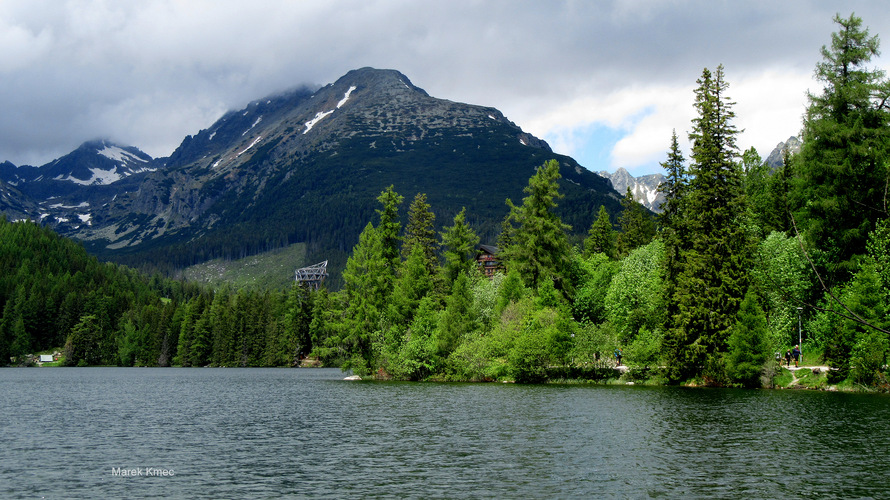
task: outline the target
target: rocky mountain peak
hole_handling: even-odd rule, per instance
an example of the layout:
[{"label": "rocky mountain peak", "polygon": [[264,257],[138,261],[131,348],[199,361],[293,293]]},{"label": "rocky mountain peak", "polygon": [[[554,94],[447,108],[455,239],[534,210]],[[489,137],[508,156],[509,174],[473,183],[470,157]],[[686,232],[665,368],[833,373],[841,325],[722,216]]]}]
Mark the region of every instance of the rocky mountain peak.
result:
[{"label": "rocky mountain peak", "polygon": [[622,167],[619,167],[613,174],[603,170],[597,174],[609,180],[616,191],[622,195],[630,188],[635,200],[654,212],[661,212],[661,205],[664,200],[663,194],[657,191],[658,187],[664,180],[663,174],[651,174],[638,177],[635,177]]},{"label": "rocky mountain peak", "polygon": [[782,166],[785,150],[793,155],[799,153],[801,148],[802,143],[796,136],[791,136],[787,141],[778,143],[766,159],[766,163],[774,170]]}]

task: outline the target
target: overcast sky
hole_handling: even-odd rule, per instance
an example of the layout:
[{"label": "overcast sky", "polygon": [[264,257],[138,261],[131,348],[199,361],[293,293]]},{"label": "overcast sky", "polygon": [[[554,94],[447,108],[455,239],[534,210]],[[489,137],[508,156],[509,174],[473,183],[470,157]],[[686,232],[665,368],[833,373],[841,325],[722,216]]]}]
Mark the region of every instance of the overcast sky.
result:
[{"label": "overcast sky", "polygon": [[[821,93],[821,85],[811,78],[823,45],[830,44],[834,13],[859,15],[872,34],[884,35],[890,44],[890,11],[884,1],[698,1],[338,0],[133,0],[0,0],[0,161],[39,165],[70,152],[86,139],[103,138],[138,147],[154,157],[169,155],[186,135],[208,127],[227,110],[242,108],[247,102],[301,84],[326,85],[352,69],[368,66],[398,70],[434,97],[495,107],[526,131],[548,141],[556,152],[570,155],[592,171],[626,168],[635,175],[660,172],[673,128],[684,142],[693,116],[693,90],[703,68],[724,64],[731,99],[735,99],[740,148],[755,147],[764,158],[777,143],[799,133],[808,90]],[[873,62],[885,68],[888,57]]]}]

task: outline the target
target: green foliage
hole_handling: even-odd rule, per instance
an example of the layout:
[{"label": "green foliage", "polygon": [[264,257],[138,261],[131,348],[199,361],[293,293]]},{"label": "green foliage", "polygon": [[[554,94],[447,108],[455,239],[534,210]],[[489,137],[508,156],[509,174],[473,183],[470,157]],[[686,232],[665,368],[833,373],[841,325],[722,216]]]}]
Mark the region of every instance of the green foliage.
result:
[{"label": "green foliage", "polygon": [[663,322],[662,265],[664,258],[664,242],[657,240],[634,250],[620,262],[620,267],[611,280],[604,298],[604,303],[608,320],[618,332],[619,343],[626,344],[632,343],[642,327],[652,331],[658,328]]},{"label": "green foliage", "polygon": [[435,334],[438,340],[438,355],[444,358],[457,348],[464,338],[477,327],[477,320],[473,308],[473,297],[470,287],[469,279],[466,274],[460,274],[454,282],[451,293],[446,300],[446,307],[439,319]]},{"label": "green foliage", "polygon": [[771,361],[771,350],[768,335],[766,318],[757,301],[756,296],[753,292],[749,291],[746,295],[741,305],[736,322],[728,341],[728,351],[726,357],[726,368],[729,376],[732,381],[745,387],[761,387],[761,374],[766,363]]},{"label": "green foliage", "polygon": [[514,269],[510,269],[507,274],[502,285],[499,289],[498,296],[497,311],[503,311],[509,304],[517,302],[527,295],[528,291],[525,286],[518,270]]},{"label": "green foliage", "polygon": [[618,272],[620,264],[602,253],[598,253],[580,261],[581,275],[580,282],[577,288],[572,307],[574,317],[579,321],[584,322],[601,323],[607,320],[605,298],[614,275]]},{"label": "green foliage", "polygon": [[445,231],[441,234],[442,240],[441,246],[445,249],[445,263],[444,272],[446,281],[450,285],[462,274],[470,275],[476,271],[475,255],[480,239],[466,222],[466,210],[462,209],[454,218],[452,226],[445,228]]},{"label": "green foliage", "polygon": [[434,336],[435,328],[438,322],[438,313],[435,302],[429,297],[424,297],[420,301],[412,323],[401,343],[397,358],[391,367],[390,374],[397,378],[409,380],[423,380],[435,373],[439,365],[437,352],[438,344],[437,340]]},{"label": "green foliage", "polygon": [[[369,223],[360,236],[358,245],[354,249],[343,274],[347,307],[340,332],[339,342],[349,354],[349,367],[356,371],[373,368],[372,334],[380,325],[390,292],[392,281],[390,264],[383,254],[383,246],[380,233]],[[356,365],[360,358],[364,360]]]},{"label": "green foliage", "polygon": [[609,323],[597,324],[586,322],[580,324],[575,333],[574,343],[571,355],[575,365],[614,366],[612,355],[614,351],[619,345],[615,331]]},{"label": "green foliage", "polygon": [[437,283],[435,279],[437,275],[430,272],[424,249],[418,245],[414,245],[408,259],[402,263],[399,275],[396,279],[395,286],[388,305],[388,318],[392,324],[410,324],[419,302],[428,295],[434,292]]},{"label": "green foliage", "polygon": [[424,266],[427,272],[431,274],[438,266],[437,252],[439,244],[436,239],[435,224],[435,216],[430,210],[430,206],[425,193],[417,193],[409,208],[408,219],[401,249],[403,259],[408,260],[412,254],[412,250],[416,247],[420,247],[422,253]]},{"label": "green foliage", "polygon": [[617,247],[619,256],[626,256],[633,250],[650,242],[655,234],[655,222],[645,207],[635,200],[629,186],[621,202],[623,210],[619,218],[619,222],[622,231],[618,238]]},{"label": "green foliage", "polygon": [[507,200],[510,211],[509,220],[518,224],[510,239],[509,245],[501,249],[501,258],[506,261],[508,269],[515,268],[520,274],[528,287],[536,289],[543,280],[554,280],[562,290],[568,285],[563,279],[569,262],[570,250],[566,233],[571,227],[563,223],[555,211],[557,205],[556,200],[562,197],[559,191],[558,181],[561,177],[559,170],[559,163],[555,160],[550,160],[539,167],[524,190],[527,195],[523,200],[522,206],[516,206]]},{"label": "green foliage", "polygon": [[693,144],[688,186],[683,191],[682,220],[672,221],[679,237],[666,240],[669,269],[666,276],[668,297],[668,327],[665,338],[669,380],[676,381],[688,379],[701,375],[710,383],[718,383],[725,377],[722,362],[729,335],[744,294],[748,287],[751,251],[749,239],[742,224],[744,209],[740,169],[735,160],[737,153],[735,137],[738,132],[731,122],[735,115],[726,93],[728,86],[723,77],[723,69],[721,65],[714,74],[704,68],[695,93],[695,104],[698,114],[689,137]]},{"label": "green foliage", "polygon": [[380,234],[382,251],[382,255],[391,270],[390,274],[394,275],[396,267],[399,261],[399,236],[401,228],[401,224],[399,220],[398,208],[404,200],[403,196],[397,194],[394,190],[394,186],[391,185],[381,193],[377,200],[382,206],[377,211],[380,218],[377,228]]},{"label": "green foliage", "polygon": [[521,383],[538,383],[546,380],[548,366],[564,366],[570,351],[571,345],[571,337],[565,323],[566,318],[553,309],[547,308],[538,312],[526,322],[525,327],[515,340],[508,356],[509,369],[514,379]]},{"label": "green foliage", "polygon": [[81,366],[102,364],[102,357],[101,346],[103,334],[100,328],[99,322],[95,315],[84,315],[71,331],[64,347],[65,364],[68,366]]},{"label": "green foliage", "polygon": [[862,27],[862,20],[853,15],[846,19],[838,15],[833,19],[840,29],[831,35],[831,46],[822,48],[823,60],[816,65],[815,77],[825,85],[820,95],[808,94],[809,104],[804,118],[802,144],[797,175],[794,180],[795,217],[799,228],[806,236],[809,247],[824,254],[820,262],[820,269],[829,285],[833,286],[848,279],[856,269],[856,257],[865,253],[866,240],[877,220],[887,216],[888,147],[890,143],[890,130],[885,106],[889,85],[883,70],[868,68],[871,58],[879,54],[879,40]]},{"label": "green foliage", "polygon": [[824,357],[829,366],[840,369],[841,373],[847,373],[853,367],[856,379],[871,381],[887,352],[887,335],[886,330],[890,328],[890,320],[886,292],[873,265],[867,263],[854,277],[848,286],[844,289],[840,299],[846,307],[844,311],[847,315],[837,323],[837,327],[828,333],[828,337],[824,343]]},{"label": "green foliage", "polygon": [[753,264],[752,277],[753,284],[762,300],[764,312],[768,323],[769,335],[768,339],[773,350],[797,343],[798,333],[798,310],[809,298],[813,285],[812,273],[797,239],[787,237],[784,233],[772,232],[759,244]]},{"label": "green foliage", "polygon": [[663,336],[659,330],[651,330],[645,327],[641,327],[634,338],[623,352],[628,365],[634,365],[638,367],[649,368],[659,367],[661,361],[661,348],[663,341]]},{"label": "green foliage", "polygon": [[584,258],[590,257],[592,254],[601,253],[609,257],[613,257],[615,253],[615,236],[611,221],[608,212],[604,206],[600,205],[598,216],[591,226],[587,237],[584,242]]},{"label": "green foliage", "polygon": [[[500,292],[502,286],[506,279],[505,274],[498,272],[490,280],[481,275],[477,274],[472,284],[472,289],[474,309],[477,312],[480,323],[480,328],[484,331],[490,330],[497,320],[497,316],[503,308],[499,308]],[[522,297],[516,297],[517,300]]]}]

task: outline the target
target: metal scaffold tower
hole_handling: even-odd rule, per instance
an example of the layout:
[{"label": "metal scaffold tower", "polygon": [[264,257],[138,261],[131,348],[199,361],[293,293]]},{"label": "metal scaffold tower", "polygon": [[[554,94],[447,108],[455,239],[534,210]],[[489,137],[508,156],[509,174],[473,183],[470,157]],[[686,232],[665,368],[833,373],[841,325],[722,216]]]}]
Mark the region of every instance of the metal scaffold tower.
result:
[{"label": "metal scaffold tower", "polygon": [[326,267],[328,262],[327,260],[320,263],[299,269],[296,270],[295,275],[295,279],[301,286],[305,284],[313,290],[317,290],[328,275],[326,271]]}]

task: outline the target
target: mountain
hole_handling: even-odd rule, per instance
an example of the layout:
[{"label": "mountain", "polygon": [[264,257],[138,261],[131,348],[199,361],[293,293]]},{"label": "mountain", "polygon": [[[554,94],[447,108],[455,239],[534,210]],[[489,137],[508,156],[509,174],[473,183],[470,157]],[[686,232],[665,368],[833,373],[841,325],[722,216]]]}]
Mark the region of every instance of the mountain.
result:
[{"label": "mountain", "polygon": [[15,188],[29,208],[24,215],[34,220],[38,220],[64,234],[79,229],[81,225],[90,224],[94,208],[106,203],[118,195],[137,188],[145,174],[154,171],[161,163],[135,147],[123,146],[104,140],[85,142],[71,153],[39,167],[26,165],[17,167],[8,161],[0,165],[0,181]]},{"label": "mountain", "polygon": [[37,213],[37,207],[30,198],[23,194],[13,186],[4,181],[0,180],[0,214],[3,214],[9,220],[14,221],[26,219],[30,218],[32,214]]},{"label": "mountain", "polygon": [[[172,270],[216,258],[236,259],[297,243],[306,243],[308,263],[329,259],[334,270],[343,264],[366,223],[376,221],[377,197],[389,185],[406,198],[402,216],[416,193],[426,193],[439,227],[451,224],[452,217],[466,206],[469,222],[485,242],[494,242],[507,209],[507,197],[520,204],[530,175],[548,159],[558,159],[562,169],[560,214],[578,239],[586,233],[601,203],[616,217],[620,209],[619,197],[606,180],[578,165],[572,158],[558,155],[543,141],[523,131],[494,108],[453,102],[431,96],[398,71],[367,68],[351,71],[333,83],[316,90],[300,88],[254,101],[241,110],[229,112],[208,128],[185,138],[168,159],[152,160],[120,146],[117,157],[145,167],[119,179],[96,187],[76,215],[87,218],[84,224],[59,225],[63,234],[83,240],[91,251],[109,259]],[[112,179],[93,170],[96,166],[49,172],[61,159],[43,167],[52,180],[84,188],[86,180]],[[20,189],[38,179],[20,173]],[[79,199],[68,193],[64,207],[72,207]],[[47,191],[36,196],[46,205]]]},{"label": "mountain", "polygon": [[609,180],[612,186],[618,193],[625,194],[628,187],[630,188],[635,200],[653,212],[661,212],[661,205],[664,201],[664,194],[657,192],[657,188],[665,179],[662,174],[653,174],[636,177],[633,176],[623,168],[619,167],[614,173],[603,171],[598,172],[599,175]]},{"label": "mountain", "polygon": [[782,166],[785,151],[787,151],[793,155],[799,153],[802,143],[797,137],[792,136],[787,141],[778,143],[778,145],[774,148],[766,159],[766,163],[774,170]]}]

